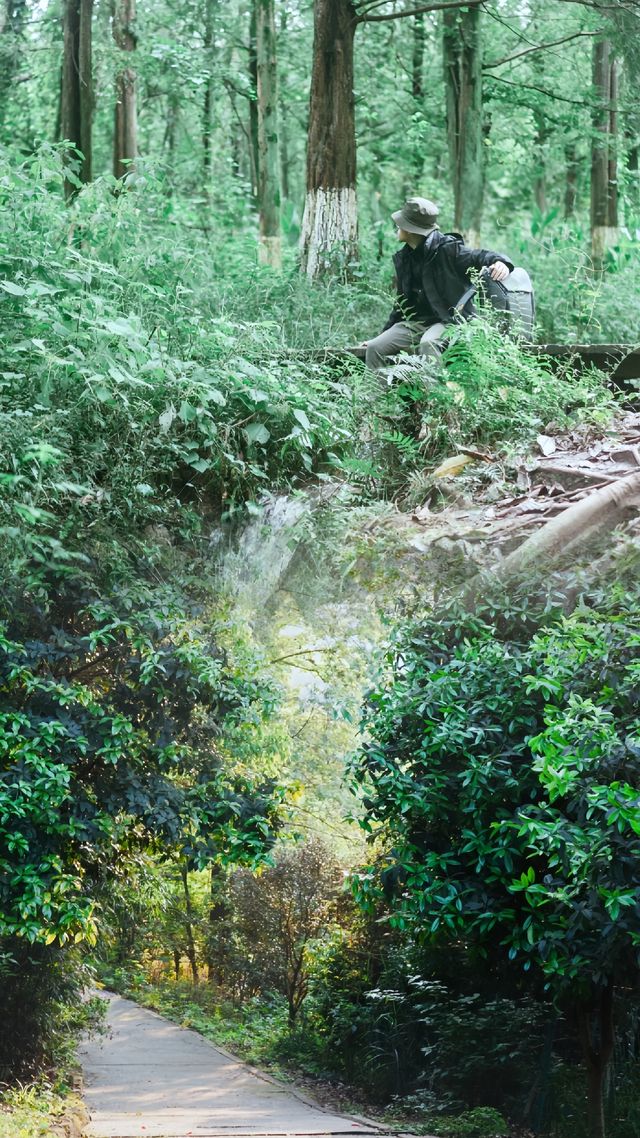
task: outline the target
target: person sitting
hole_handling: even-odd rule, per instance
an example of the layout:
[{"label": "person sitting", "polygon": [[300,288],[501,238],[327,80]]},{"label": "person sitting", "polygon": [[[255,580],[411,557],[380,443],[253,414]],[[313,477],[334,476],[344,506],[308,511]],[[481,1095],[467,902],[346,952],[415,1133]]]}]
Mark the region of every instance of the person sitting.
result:
[{"label": "person sitting", "polygon": [[[391,215],[397,227],[398,240],[405,244],[393,257],[398,295],[396,304],[381,334],[364,343],[367,367],[377,371],[398,353],[417,350],[420,355],[437,363],[442,350],[441,337],[446,325],[457,320],[456,306],[470,285],[469,270],[488,267],[494,280],[503,281],[514,268],[513,262],[501,254],[482,249],[473,249],[466,246],[459,235],[440,232],[437,222],[438,207],[427,199],[415,197],[406,200],[402,209]],[[459,315],[466,320],[474,314],[473,305],[470,299]]]}]

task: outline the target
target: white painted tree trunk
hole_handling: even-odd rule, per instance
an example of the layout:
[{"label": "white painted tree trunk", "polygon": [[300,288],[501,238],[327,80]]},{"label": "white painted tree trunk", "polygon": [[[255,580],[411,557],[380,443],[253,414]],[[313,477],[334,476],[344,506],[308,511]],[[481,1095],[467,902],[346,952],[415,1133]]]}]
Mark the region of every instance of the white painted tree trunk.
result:
[{"label": "white painted tree trunk", "polygon": [[356,189],[348,188],[315,189],[307,192],[300,242],[303,262],[308,276],[311,280],[328,268],[345,267],[357,257],[357,236],[358,222]]}]

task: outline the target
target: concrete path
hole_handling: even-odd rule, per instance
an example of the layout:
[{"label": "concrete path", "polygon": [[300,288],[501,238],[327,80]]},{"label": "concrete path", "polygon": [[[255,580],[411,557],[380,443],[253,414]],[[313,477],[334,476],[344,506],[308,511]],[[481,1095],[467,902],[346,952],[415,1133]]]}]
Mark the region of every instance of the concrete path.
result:
[{"label": "concrete path", "polygon": [[84,1097],[92,1119],[86,1135],[92,1138],[239,1138],[245,1136],[384,1134],[385,1129],[367,1120],[331,1114],[296,1092],[253,1070],[215,1046],[194,1031],[178,1027],[139,1005],[111,994],[100,993],[109,1003],[107,1036],[92,1038],[81,1046],[80,1057],[85,1079]]}]

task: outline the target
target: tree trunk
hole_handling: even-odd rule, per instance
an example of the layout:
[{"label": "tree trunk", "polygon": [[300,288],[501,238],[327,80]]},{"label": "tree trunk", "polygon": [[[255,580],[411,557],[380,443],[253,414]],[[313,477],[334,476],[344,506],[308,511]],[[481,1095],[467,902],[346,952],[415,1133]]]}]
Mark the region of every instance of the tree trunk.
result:
[{"label": "tree trunk", "polygon": [[608,225],[610,232],[614,234],[614,240],[617,239],[618,229],[618,101],[619,76],[617,60],[613,57],[610,62],[609,79],[609,127],[608,131],[609,141],[608,182]]},{"label": "tree trunk", "polygon": [[640,219],[640,188],[639,171],[640,145],[638,141],[636,129],[632,131],[626,130],[626,135],[630,143],[626,159],[627,174],[626,213],[625,222],[631,229],[636,228]]},{"label": "tree trunk", "polygon": [[577,199],[578,177],[578,157],[575,142],[565,148],[565,160],[566,166],[564,204],[564,216],[567,220],[574,217]]},{"label": "tree trunk", "polygon": [[174,976],[177,983],[180,978],[180,973],[181,957],[180,953],[178,949],[173,949],[173,954]]},{"label": "tree trunk", "polygon": [[587,1131],[590,1138],[605,1138],[604,1097],[605,1080],[614,1045],[613,1000],[613,983],[610,979],[607,985],[597,990],[594,1008],[583,1008],[579,1014],[580,1037],[587,1069]]},{"label": "tree trunk", "polygon": [[637,510],[640,505],[640,473],[633,473],[616,481],[580,500],[549,521],[501,562],[499,572],[501,576],[519,575],[536,565],[541,573],[546,572],[560,554],[565,554],[574,546],[592,538],[598,532],[611,530],[623,520],[627,510]]},{"label": "tree trunk", "polygon": [[[64,11],[62,88],[61,93],[61,133],[81,154],[77,169],[77,176],[84,184],[92,179],[92,127],[93,105],[92,74],[92,16],[93,0],[67,0]],[[67,179],[65,185],[65,195],[70,198],[78,188]]]},{"label": "tree trunk", "polygon": [[209,196],[211,189],[212,161],[212,149],[211,145],[212,125],[213,63],[212,57],[213,39],[213,11],[215,0],[205,0],[205,17],[203,43],[206,78],[204,89],[202,115],[203,176],[205,195]]},{"label": "tree trunk", "polygon": [[257,0],[256,22],[257,76],[259,182],[259,220],[260,228],[259,263],[280,269],[282,261],[280,225],[280,164],[278,134],[277,69],[274,0]]},{"label": "tree trunk", "polygon": [[546,166],[544,148],[549,132],[546,120],[543,116],[535,112],[536,130],[534,146],[535,154],[534,201],[540,213],[543,217],[547,214]]},{"label": "tree trunk", "polygon": [[193,930],[193,911],[189,886],[188,875],[188,869],[186,861],[181,864],[181,874],[185,903],[185,927],[187,946],[186,951],[192,974],[192,979],[194,984],[198,984],[199,978],[195,940]]},{"label": "tree trunk", "polygon": [[602,269],[607,248],[617,240],[617,160],[616,151],[617,111],[617,67],[609,40],[595,43],[593,53],[593,86],[598,107],[594,114],[591,159],[591,233],[594,268],[598,271]]},{"label": "tree trunk", "polygon": [[24,49],[23,32],[27,17],[27,0],[3,0],[0,4],[0,127],[4,123],[9,99],[13,88],[13,79],[19,64],[21,54]]},{"label": "tree trunk", "polygon": [[455,10],[443,12],[443,53],[446,93],[447,129],[450,168],[455,202],[454,227],[462,231],[470,245],[479,246],[485,177],[484,172],[483,133],[481,8],[476,6],[466,10]]},{"label": "tree trunk", "polygon": [[[284,93],[286,78],[286,73],[279,82],[279,123],[280,145],[281,177],[281,187],[283,201],[288,201],[290,196],[290,154],[287,103]],[[283,5],[280,17],[280,34],[283,40],[287,33],[287,11]]]},{"label": "tree trunk", "polygon": [[113,13],[113,37],[120,51],[127,53],[121,67],[116,76],[116,97],[114,123],[113,169],[114,176],[119,179],[132,170],[138,152],[137,133],[136,84],[136,73],[131,64],[131,55],[135,51],[137,40],[135,30],[135,0],[117,0]]},{"label": "tree trunk", "polygon": [[315,0],[313,59],[311,84],[307,157],[307,187],[301,237],[301,263],[308,276],[313,278],[325,271],[338,267],[344,272],[357,255],[356,143],[353,80],[353,63],[356,14],[351,0]]},{"label": "tree trunk", "polygon": [[257,6],[260,0],[252,0],[250,19],[249,46],[249,74],[252,96],[249,101],[249,153],[252,190],[256,203],[260,203],[259,164],[259,137],[258,114],[258,67],[257,44]]},{"label": "tree trunk", "polygon": [[[425,27],[425,15],[422,11],[414,15],[413,24],[412,79],[412,95],[414,102],[414,113],[419,122],[424,109],[424,81]],[[424,149],[422,139],[418,138],[413,144],[413,172],[415,185],[412,192],[420,194],[419,185],[423,174],[424,162]]]}]

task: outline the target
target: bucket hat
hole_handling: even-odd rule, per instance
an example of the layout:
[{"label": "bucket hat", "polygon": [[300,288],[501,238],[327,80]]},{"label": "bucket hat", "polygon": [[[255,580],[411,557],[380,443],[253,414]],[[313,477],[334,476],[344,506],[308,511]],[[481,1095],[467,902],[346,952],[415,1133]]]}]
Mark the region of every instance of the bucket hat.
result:
[{"label": "bucket hat", "polygon": [[392,219],[399,228],[412,233],[427,235],[437,226],[438,207],[432,201],[419,197],[413,197],[406,200],[402,209],[392,214]]}]

